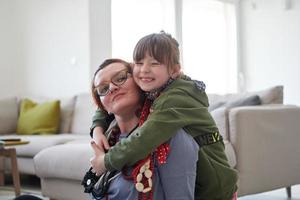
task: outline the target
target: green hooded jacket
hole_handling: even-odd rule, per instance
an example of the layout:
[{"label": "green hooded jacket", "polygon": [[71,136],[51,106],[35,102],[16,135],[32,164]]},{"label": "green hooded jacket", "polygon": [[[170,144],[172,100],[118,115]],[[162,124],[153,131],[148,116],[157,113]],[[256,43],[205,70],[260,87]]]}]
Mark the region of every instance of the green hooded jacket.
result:
[{"label": "green hooded jacket", "polygon": [[[176,79],[167,87],[153,103],[148,118],[141,127],[137,129],[127,138],[119,142],[106,153],[105,158],[105,165],[108,170],[116,169],[120,170],[125,166],[132,166],[138,161],[144,158],[150,153],[154,151],[156,147],[172,138],[177,132],[181,128],[197,140],[196,138],[204,135],[218,133],[218,129],[212,117],[207,109],[208,105],[208,99],[206,94],[196,81],[181,79]],[[209,145],[202,146],[199,151],[198,158],[197,176],[195,192],[195,200],[231,200],[237,189],[237,172],[229,166],[225,151],[225,147],[222,140]],[[97,110],[93,119],[92,131],[95,126],[100,126],[105,129],[108,127],[105,113]]]}]

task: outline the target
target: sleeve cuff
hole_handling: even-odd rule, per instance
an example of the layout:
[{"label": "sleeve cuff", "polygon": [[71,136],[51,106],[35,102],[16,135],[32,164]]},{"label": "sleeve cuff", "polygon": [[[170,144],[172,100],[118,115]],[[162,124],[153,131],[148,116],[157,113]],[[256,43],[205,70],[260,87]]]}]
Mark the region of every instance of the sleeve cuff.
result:
[{"label": "sleeve cuff", "polygon": [[111,164],[110,160],[109,159],[109,155],[108,157],[107,152],[104,157],[104,164],[107,171],[111,171],[116,170]]},{"label": "sleeve cuff", "polygon": [[99,122],[94,121],[91,127],[90,128],[90,135],[92,139],[93,137],[93,132],[94,128],[99,126],[100,127],[104,128],[106,126],[104,124],[99,121]]}]

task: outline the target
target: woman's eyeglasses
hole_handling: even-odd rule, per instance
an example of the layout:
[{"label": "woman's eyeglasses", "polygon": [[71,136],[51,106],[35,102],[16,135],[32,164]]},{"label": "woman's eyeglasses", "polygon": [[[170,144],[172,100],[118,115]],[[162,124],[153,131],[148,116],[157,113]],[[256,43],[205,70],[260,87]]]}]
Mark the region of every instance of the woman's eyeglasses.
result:
[{"label": "woman's eyeglasses", "polygon": [[[127,69],[119,72],[111,78],[111,84],[112,82],[115,86],[119,86],[123,85],[131,74]],[[104,83],[106,84],[101,84],[94,89],[97,93],[99,96],[103,96],[107,95],[109,91],[110,91],[109,86],[110,83]]]}]

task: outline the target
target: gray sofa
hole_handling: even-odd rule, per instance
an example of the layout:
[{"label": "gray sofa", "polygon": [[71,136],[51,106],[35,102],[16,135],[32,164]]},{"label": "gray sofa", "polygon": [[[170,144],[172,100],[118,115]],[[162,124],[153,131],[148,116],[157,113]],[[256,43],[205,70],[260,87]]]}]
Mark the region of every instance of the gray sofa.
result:
[{"label": "gray sofa", "polygon": [[[297,146],[300,138],[300,108],[296,106],[283,105],[283,87],[279,86],[256,92],[239,94],[217,95],[209,95],[211,113],[215,120],[224,138],[226,152],[231,166],[238,170],[239,176],[239,186],[238,195],[242,196],[267,191],[279,188],[286,187],[300,183],[300,174],[295,172],[299,171],[300,162],[299,158],[300,150]],[[87,195],[83,193],[83,189],[80,183],[84,174],[89,167],[89,159],[92,157],[93,153],[89,145],[90,139],[88,133],[91,119],[94,109],[92,105],[90,96],[87,93],[74,98],[73,112],[69,112],[66,119],[71,119],[68,134],[60,134],[52,136],[26,136],[31,143],[17,148],[19,167],[21,173],[35,174],[40,177],[43,195],[58,200],[75,200],[90,199]],[[39,140],[53,141],[41,147]],[[67,110],[72,111],[71,105]],[[40,147],[32,147],[36,145]]]},{"label": "gray sofa", "polygon": [[[16,148],[18,165],[19,172],[22,174],[36,175],[33,159],[35,155],[44,149],[57,145],[63,144],[75,140],[89,140],[89,133],[90,121],[95,109],[93,106],[91,98],[88,94],[81,94],[73,97],[61,99],[61,115],[59,133],[51,135],[17,135],[16,131],[18,115],[19,111],[20,99],[16,97],[13,97],[0,99],[0,139],[11,138],[21,138],[22,140],[29,141],[29,144],[15,146]],[[0,168],[4,168],[6,171],[10,170],[10,164],[9,160],[0,159]],[[38,102],[42,102],[50,100],[50,99],[39,97],[32,97],[31,99]]]}]

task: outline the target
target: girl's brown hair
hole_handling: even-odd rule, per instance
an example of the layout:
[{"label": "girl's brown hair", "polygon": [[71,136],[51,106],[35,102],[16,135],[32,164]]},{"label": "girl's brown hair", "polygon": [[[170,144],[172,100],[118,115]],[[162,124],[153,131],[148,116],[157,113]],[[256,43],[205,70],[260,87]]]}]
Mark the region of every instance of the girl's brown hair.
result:
[{"label": "girl's brown hair", "polygon": [[133,58],[134,62],[138,62],[144,58],[146,54],[147,53],[161,63],[166,65],[170,71],[176,65],[180,65],[179,59],[180,59],[179,45],[177,41],[169,34],[168,34],[163,31],[159,32],[161,33],[154,33],[146,36],[140,39],[136,45],[133,54]]},{"label": "girl's brown hair", "polygon": [[95,72],[92,79],[91,88],[92,97],[94,102],[98,108],[104,111],[105,111],[105,109],[95,88],[95,87],[94,83],[96,74],[102,69],[103,69],[109,65],[113,63],[122,63],[128,70],[128,72],[132,73],[132,69],[131,64],[121,59],[117,59],[113,58],[114,59],[108,59],[104,60],[104,61],[98,68]]}]

